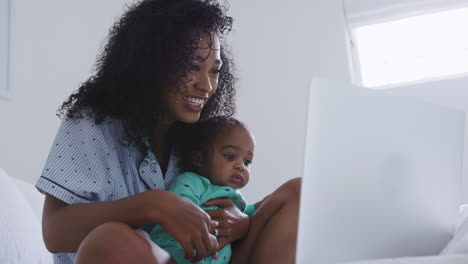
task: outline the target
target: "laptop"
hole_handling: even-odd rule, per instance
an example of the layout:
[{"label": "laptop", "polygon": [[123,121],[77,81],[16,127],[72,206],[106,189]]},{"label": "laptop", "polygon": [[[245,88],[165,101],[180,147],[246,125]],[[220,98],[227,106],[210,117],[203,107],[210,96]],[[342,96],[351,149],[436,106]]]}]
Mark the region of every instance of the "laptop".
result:
[{"label": "laptop", "polygon": [[399,97],[383,91],[377,91],[329,80],[313,78],[310,85],[304,165],[298,233],[297,264],[323,264],[396,257],[431,255],[439,253],[451,238],[461,200],[461,184],[464,128],[464,112],[408,98]]}]

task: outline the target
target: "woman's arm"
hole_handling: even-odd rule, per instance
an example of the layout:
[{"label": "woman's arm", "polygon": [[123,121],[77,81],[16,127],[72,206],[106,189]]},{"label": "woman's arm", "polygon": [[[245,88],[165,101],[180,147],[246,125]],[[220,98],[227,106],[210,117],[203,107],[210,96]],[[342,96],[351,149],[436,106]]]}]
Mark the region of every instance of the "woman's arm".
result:
[{"label": "woman's arm", "polygon": [[215,238],[209,232],[210,227],[217,224],[212,222],[207,214],[197,206],[171,193],[160,190],[152,190],[115,201],[96,203],[70,205],[50,195],[46,195],[43,214],[43,235],[46,246],[50,252],[76,252],[82,240],[96,227],[107,222],[116,221],[125,223],[132,227],[136,228],[148,223],[160,223],[172,237],[182,245],[187,252],[193,252],[194,247],[203,248],[199,251],[216,252],[218,245]]},{"label": "woman's arm", "polygon": [[43,235],[46,246],[48,250],[54,253],[61,252],[75,252],[83,239],[90,231],[101,224],[112,221],[117,221],[125,223],[133,227],[138,227],[152,220],[157,221],[157,216],[151,214],[151,210],[144,210],[144,205],[141,200],[141,196],[128,197],[120,200],[108,202],[70,205],[50,195],[46,195],[43,212]]}]

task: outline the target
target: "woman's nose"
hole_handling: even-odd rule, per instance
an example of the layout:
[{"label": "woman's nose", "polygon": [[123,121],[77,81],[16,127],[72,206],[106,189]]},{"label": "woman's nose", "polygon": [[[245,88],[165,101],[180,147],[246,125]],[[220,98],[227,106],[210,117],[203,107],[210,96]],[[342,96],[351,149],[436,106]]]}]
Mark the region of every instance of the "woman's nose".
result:
[{"label": "woman's nose", "polygon": [[195,84],[195,88],[196,88],[202,91],[210,94],[213,90],[213,86],[210,80],[209,76],[201,72],[199,72],[196,77],[195,80],[196,80]]}]

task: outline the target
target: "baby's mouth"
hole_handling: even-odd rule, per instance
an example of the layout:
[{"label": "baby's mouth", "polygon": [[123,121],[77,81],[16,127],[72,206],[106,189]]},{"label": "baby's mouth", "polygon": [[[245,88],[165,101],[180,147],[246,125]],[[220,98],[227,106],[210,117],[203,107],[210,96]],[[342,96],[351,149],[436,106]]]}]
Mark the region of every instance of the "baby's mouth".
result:
[{"label": "baby's mouth", "polygon": [[231,177],[231,181],[237,185],[241,185],[243,181],[243,180],[242,176],[238,175],[234,175]]}]

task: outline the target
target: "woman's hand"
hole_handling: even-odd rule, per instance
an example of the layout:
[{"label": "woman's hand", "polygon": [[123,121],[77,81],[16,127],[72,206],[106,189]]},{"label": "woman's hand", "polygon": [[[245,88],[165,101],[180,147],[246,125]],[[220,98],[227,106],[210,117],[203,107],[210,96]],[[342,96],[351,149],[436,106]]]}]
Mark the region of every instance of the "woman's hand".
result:
[{"label": "woman's hand", "polygon": [[233,203],[230,199],[226,198],[218,198],[209,201],[202,205],[207,206],[217,206],[221,209],[213,210],[207,210],[206,213],[210,216],[212,220],[216,220],[218,222],[218,226],[216,228],[218,232],[218,237],[219,249],[221,249],[228,244],[240,239],[244,238],[248,232],[250,224],[250,220],[248,216],[240,211]]},{"label": "woman's hand", "polygon": [[[192,262],[197,262],[210,255],[217,260],[219,247],[216,237],[208,232],[217,227],[218,223],[211,220],[209,215],[193,203],[182,198],[172,193],[164,191],[159,193],[155,202],[158,209],[157,214],[158,223],[184,248],[186,259],[191,259]],[[196,249],[196,255],[193,254]]]}]

